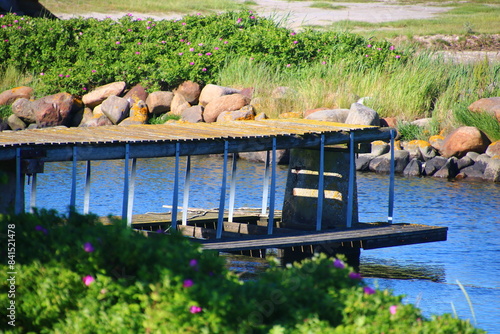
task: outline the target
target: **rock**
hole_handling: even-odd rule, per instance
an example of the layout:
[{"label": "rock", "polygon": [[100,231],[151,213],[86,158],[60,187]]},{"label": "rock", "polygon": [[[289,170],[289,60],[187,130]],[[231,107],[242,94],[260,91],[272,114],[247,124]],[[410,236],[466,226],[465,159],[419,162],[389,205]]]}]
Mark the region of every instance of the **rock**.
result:
[{"label": "rock", "polygon": [[250,99],[250,101],[253,97],[254,89],[253,87],[247,87],[249,88],[244,88],[239,91],[239,95],[240,94]]},{"label": "rock", "polygon": [[406,167],[403,172],[403,175],[408,176],[421,176],[422,174],[423,169],[422,166],[422,162],[415,158],[413,159],[412,159]]},{"label": "rock", "polygon": [[21,98],[28,99],[28,100],[32,97],[33,93],[33,89],[30,87],[24,86],[20,86],[22,87],[18,87],[7,90],[1,93],[0,94],[0,105],[9,105],[13,104],[16,100]]},{"label": "rock", "polygon": [[395,117],[388,117],[380,119],[380,126],[383,127],[389,127],[396,128],[397,126],[398,121],[397,120]]},{"label": "rock", "polygon": [[351,106],[350,111],[345,121],[346,124],[367,125],[380,126],[380,122],[378,113],[374,110],[361,104],[357,103],[353,103]]},{"label": "rock", "polygon": [[[257,162],[265,162],[266,158],[266,151],[260,151],[258,152],[240,152],[238,153],[238,157],[245,160]],[[276,158],[277,164],[288,164],[289,162],[289,150],[276,150]],[[271,154],[270,155],[270,159],[272,159]]]},{"label": "rock", "polygon": [[489,98],[483,98],[479,100],[476,101],[469,106],[468,109],[473,112],[485,112],[490,114],[495,117],[500,123],[500,97],[493,97]]},{"label": "rock", "polygon": [[435,172],[433,176],[435,177],[446,178],[450,179],[455,177],[458,173],[459,172],[456,161],[458,160],[454,157],[450,157],[446,162],[444,166],[436,172]]},{"label": "rock", "polygon": [[479,153],[475,152],[469,152],[465,155],[470,158],[475,162],[478,158],[480,155]]},{"label": "rock", "polygon": [[217,122],[226,122],[235,121],[248,120],[252,120],[255,118],[255,114],[253,110],[253,106],[248,105],[246,106],[245,106],[239,110],[231,111],[225,111],[220,114],[217,118]]},{"label": "rock", "polygon": [[131,124],[146,124],[148,119],[148,107],[144,101],[140,100],[133,104],[133,105],[130,109],[130,117],[127,118],[120,122],[120,126],[125,120],[129,119],[128,120],[124,125]]},{"label": "rock", "polygon": [[404,148],[410,152],[410,159],[417,158],[417,159],[426,161],[431,159],[436,156],[436,151],[429,142],[422,140],[412,140],[404,145]]},{"label": "rock", "polygon": [[437,171],[441,169],[446,163],[448,159],[445,158],[440,156],[437,156],[425,162],[424,169],[424,175],[428,176],[432,176]]},{"label": "rock", "polygon": [[102,106],[101,107],[102,111],[112,123],[116,125],[129,116],[129,112],[130,108],[129,102],[125,99],[114,95],[112,95],[102,102]]},{"label": "rock", "polygon": [[[391,153],[386,153],[386,154],[376,157],[372,159],[369,165],[369,169],[374,172],[381,173],[389,173],[390,171]],[[402,150],[395,150],[394,154],[395,158],[395,173],[402,173],[408,164],[409,162],[409,152]]]},{"label": "rock", "polygon": [[359,171],[365,171],[369,170],[369,165],[371,161],[375,156],[371,154],[367,153],[369,154],[358,154],[356,160],[355,159],[356,170]]},{"label": "rock", "polygon": [[171,105],[174,95],[172,92],[166,91],[156,91],[149,94],[146,100],[147,105],[150,113],[154,115],[158,115],[170,111]]},{"label": "rock", "polygon": [[485,167],[484,169],[476,165],[478,164],[474,164],[474,165],[469,166],[462,169],[459,174],[457,174],[458,179],[459,178],[464,178],[481,179],[482,179]]},{"label": "rock", "polygon": [[258,113],[255,117],[255,120],[263,120],[268,119],[267,115],[263,112]]},{"label": "rock", "polygon": [[131,88],[123,97],[125,99],[129,102],[130,106],[137,102],[141,100],[146,101],[149,94],[147,93],[145,88],[142,85],[138,84]]},{"label": "rock", "polygon": [[483,179],[488,181],[499,182],[500,182],[500,158],[492,158],[487,165],[483,175]]},{"label": "rock", "polygon": [[447,157],[454,156],[460,158],[470,151],[481,153],[485,152],[490,142],[486,135],[477,128],[468,126],[464,126],[456,129],[446,136],[440,151],[442,156]]},{"label": "rock", "polygon": [[193,123],[203,122],[203,113],[204,107],[200,105],[195,105],[184,110],[181,117],[182,121]]},{"label": "rock", "polygon": [[442,147],[445,137],[441,135],[434,135],[429,138],[429,142],[433,148],[434,147],[436,150],[440,151]]},{"label": "rock", "polygon": [[237,89],[226,87],[219,86],[211,84],[207,84],[201,91],[199,98],[199,104],[203,106],[207,106],[208,104],[214,100],[226,95],[234,94],[239,93],[239,90]]},{"label": "rock", "polygon": [[285,112],[278,115],[279,120],[280,119],[291,119],[302,118],[302,113],[300,112]]},{"label": "rock", "polygon": [[304,111],[304,118],[308,118],[306,117],[316,112],[326,110],[331,110],[327,108],[316,108],[314,109],[308,109]]},{"label": "rock", "polygon": [[470,157],[466,156],[465,156],[460,159],[456,161],[458,170],[462,170],[462,169],[470,166],[474,164],[474,162]]},{"label": "rock", "polygon": [[323,110],[319,110],[315,112],[311,113],[307,116],[304,117],[307,119],[323,121],[336,122],[341,123],[345,123],[345,122],[350,111],[349,109],[325,109]]},{"label": "rock", "polygon": [[174,95],[171,102],[170,111],[173,115],[182,115],[183,111],[192,106],[187,101],[183,95],[179,94],[174,94]]},{"label": "rock", "polygon": [[213,100],[205,106],[205,109],[203,115],[204,121],[208,123],[215,122],[220,114],[225,111],[231,111],[238,110],[242,108],[250,102],[248,98],[240,94],[233,94],[229,95],[224,95],[217,98]]},{"label": "rock", "polygon": [[115,82],[105,85],[98,87],[89,93],[82,96],[82,100],[85,105],[92,108],[100,104],[110,96],[119,96],[123,92],[126,87],[126,83],[122,81],[120,82]]},{"label": "rock", "polygon": [[104,126],[113,125],[113,123],[107,116],[103,115],[102,116],[93,118],[84,124],[80,125],[83,127],[87,127]]},{"label": "rock", "polygon": [[492,143],[487,147],[486,152],[485,152],[488,156],[493,157],[497,156],[500,157],[500,140]]},{"label": "rock", "polygon": [[387,143],[383,141],[373,141],[371,144],[371,155],[374,157],[382,155],[388,153],[390,150],[390,145]]},{"label": "rock", "polygon": [[8,130],[11,130],[10,127],[7,122],[7,119],[0,119],[0,132]]},{"label": "rock", "polygon": [[178,87],[174,92],[174,94],[178,94],[182,95],[187,102],[191,105],[197,104],[201,93],[201,89],[199,84],[191,81],[186,81],[179,85]]},{"label": "rock", "polygon": [[85,126],[85,124],[93,119],[93,113],[91,109],[87,107],[86,106],[83,110],[82,120],[78,126],[81,127]]},{"label": "rock", "polygon": [[77,111],[83,107],[80,100],[75,99],[70,93],[58,93],[57,94],[46,96],[32,102],[31,107],[34,113],[36,121],[38,127],[46,127],[63,125],[65,126],[69,125],[74,114]]},{"label": "rock", "polygon": [[12,110],[14,114],[26,123],[31,124],[36,122],[36,118],[32,108],[32,101],[29,100],[25,98],[18,98],[12,105]]},{"label": "rock", "polygon": [[101,116],[105,116],[105,115],[102,111],[102,105],[100,105],[96,106],[93,110],[93,117],[96,118],[100,118]]},{"label": "rock", "polygon": [[17,131],[18,130],[22,130],[26,129],[27,125],[17,116],[15,114],[11,114],[7,119],[7,123],[11,130]]},{"label": "rock", "polygon": [[289,87],[281,86],[279,86],[274,89],[271,94],[271,97],[275,99],[280,99],[289,97],[296,94],[296,91],[294,90]]},{"label": "rock", "polygon": [[411,122],[410,124],[419,126],[420,127],[426,128],[430,128],[432,124],[433,120],[432,118],[421,118],[423,119],[418,119]]}]

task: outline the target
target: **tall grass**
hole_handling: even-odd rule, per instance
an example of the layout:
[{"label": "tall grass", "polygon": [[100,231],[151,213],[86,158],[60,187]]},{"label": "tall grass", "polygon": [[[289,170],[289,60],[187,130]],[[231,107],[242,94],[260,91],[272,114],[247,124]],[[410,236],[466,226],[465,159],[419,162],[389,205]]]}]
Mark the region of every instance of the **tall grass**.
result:
[{"label": "tall grass", "polygon": [[[348,108],[361,97],[370,97],[364,103],[377,110],[382,117],[394,116],[400,121],[411,121],[418,118],[429,117],[441,124],[441,128],[454,127],[464,124],[478,127],[493,140],[500,139],[500,128],[497,121],[488,115],[471,113],[466,108],[473,102],[482,97],[500,96],[500,65],[493,65],[486,60],[482,62],[469,64],[459,64],[446,61],[432,53],[421,53],[410,62],[390,68],[377,68],[373,69],[355,68],[342,61],[329,64],[311,64],[286,73],[266,64],[256,64],[250,61],[241,59],[230,59],[220,73],[218,80],[220,84],[238,87],[254,87],[254,93],[263,103],[262,107],[271,117],[285,111],[297,111],[302,112],[308,109],[321,107],[332,108]],[[272,98],[273,89],[278,86],[287,86],[292,94],[281,98]]]},{"label": "tall grass", "polygon": [[42,4],[55,14],[61,13],[80,14],[92,12],[106,13],[117,12],[133,12],[153,14],[180,13],[184,14],[188,13],[193,14],[197,12],[207,13],[218,10],[228,11],[231,10],[239,10],[243,9],[248,5],[230,0],[193,0],[189,1],[177,0],[145,0],[141,1],[125,0],[110,0],[106,1],[90,0],[83,1],[81,0],[76,1],[66,0],[45,0]]}]

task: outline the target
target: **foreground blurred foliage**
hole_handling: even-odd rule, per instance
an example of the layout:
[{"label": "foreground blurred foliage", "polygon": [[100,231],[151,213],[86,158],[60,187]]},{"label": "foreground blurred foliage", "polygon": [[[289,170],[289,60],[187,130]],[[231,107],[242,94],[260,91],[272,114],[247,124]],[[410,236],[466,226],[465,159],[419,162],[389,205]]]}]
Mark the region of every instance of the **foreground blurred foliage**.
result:
[{"label": "foreground blurred foliage", "polygon": [[[1,330],[6,333],[265,333],[484,333],[467,322],[445,315],[427,320],[415,306],[402,304],[400,296],[394,296],[388,291],[378,291],[364,284],[361,277],[339,259],[329,259],[323,255],[283,269],[274,265],[256,280],[243,282],[225,268],[224,259],[212,253],[202,251],[197,244],[177,234],[152,233],[148,236],[128,228],[122,221],[114,220],[112,225],[102,225],[96,216],[71,213],[66,217],[52,211],[40,211],[33,214],[5,215],[0,217],[2,232],[15,231],[15,269],[17,273],[15,283],[16,327],[11,327],[5,320],[1,325]],[[8,292],[10,285],[3,279],[0,288],[0,303],[9,306]],[[1,270],[6,273],[12,271],[4,260]],[[7,248],[2,248],[2,259],[7,259]]]}]

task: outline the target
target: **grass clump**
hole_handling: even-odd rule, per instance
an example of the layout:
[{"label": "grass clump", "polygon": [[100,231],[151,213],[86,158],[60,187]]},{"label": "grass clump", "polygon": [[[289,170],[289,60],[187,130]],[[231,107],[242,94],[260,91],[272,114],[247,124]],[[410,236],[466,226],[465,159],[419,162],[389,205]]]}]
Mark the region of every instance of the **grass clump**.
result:
[{"label": "grass clump", "polygon": [[[124,222],[111,219],[112,225],[103,226],[95,215],[82,216],[72,212],[66,217],[51,211],[38,211],[33,214],[7,215],[0,216],[0,225],[16,232],[16,242],[23,246],[16,251],[16,295],[22,296],[22,303],[16,302],[15,327],[4,320],[0,326],[3,333],[187,333],[377,333],[384,332],[407,333],[485,333],[469,323],[446,314],[427,320],[416,306],[401,303],[402,296],[395,296],[387,290],[380,291],[366,285],[359,274],[339,259],[330,259],[323,255],[283,268],[274,265],[254,281],[242,281],[226,269],[223,258],[201,250],[198,245],[177,234],[150,233],[148,237],[127,227]],[[4,306],[9,304],[9,281],[3,279],[0,288],[0,300]],[[10,271],[6,263],[1,263],[2,271]]]}]

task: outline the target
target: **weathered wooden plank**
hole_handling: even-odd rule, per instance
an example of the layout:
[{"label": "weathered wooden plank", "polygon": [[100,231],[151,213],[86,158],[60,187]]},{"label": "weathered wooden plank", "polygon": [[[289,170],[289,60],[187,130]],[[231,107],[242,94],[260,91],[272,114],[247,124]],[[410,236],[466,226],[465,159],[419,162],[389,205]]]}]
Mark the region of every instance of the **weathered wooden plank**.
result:
[{"label": "weathered wooden plank", "polygon": [[246,250],[268,248],[275,248],[296,247],[308,245],[316,245],[326,243],[337,243],[360,242],[368,249],[386,247],[390,247],[394,245],[401,245],[446,240],[447,227],[434,227],[422,225],[405,225],[395,224],[388,227],[372,227],[368,228],[333,232],[325,232],[305,234],[298,236],[260,236],[262,237],[243,240],[225,240],[221,241],[201,240],[196,241],[202,243],[204,249],[208,249],[222,251],[231,251]]}]

